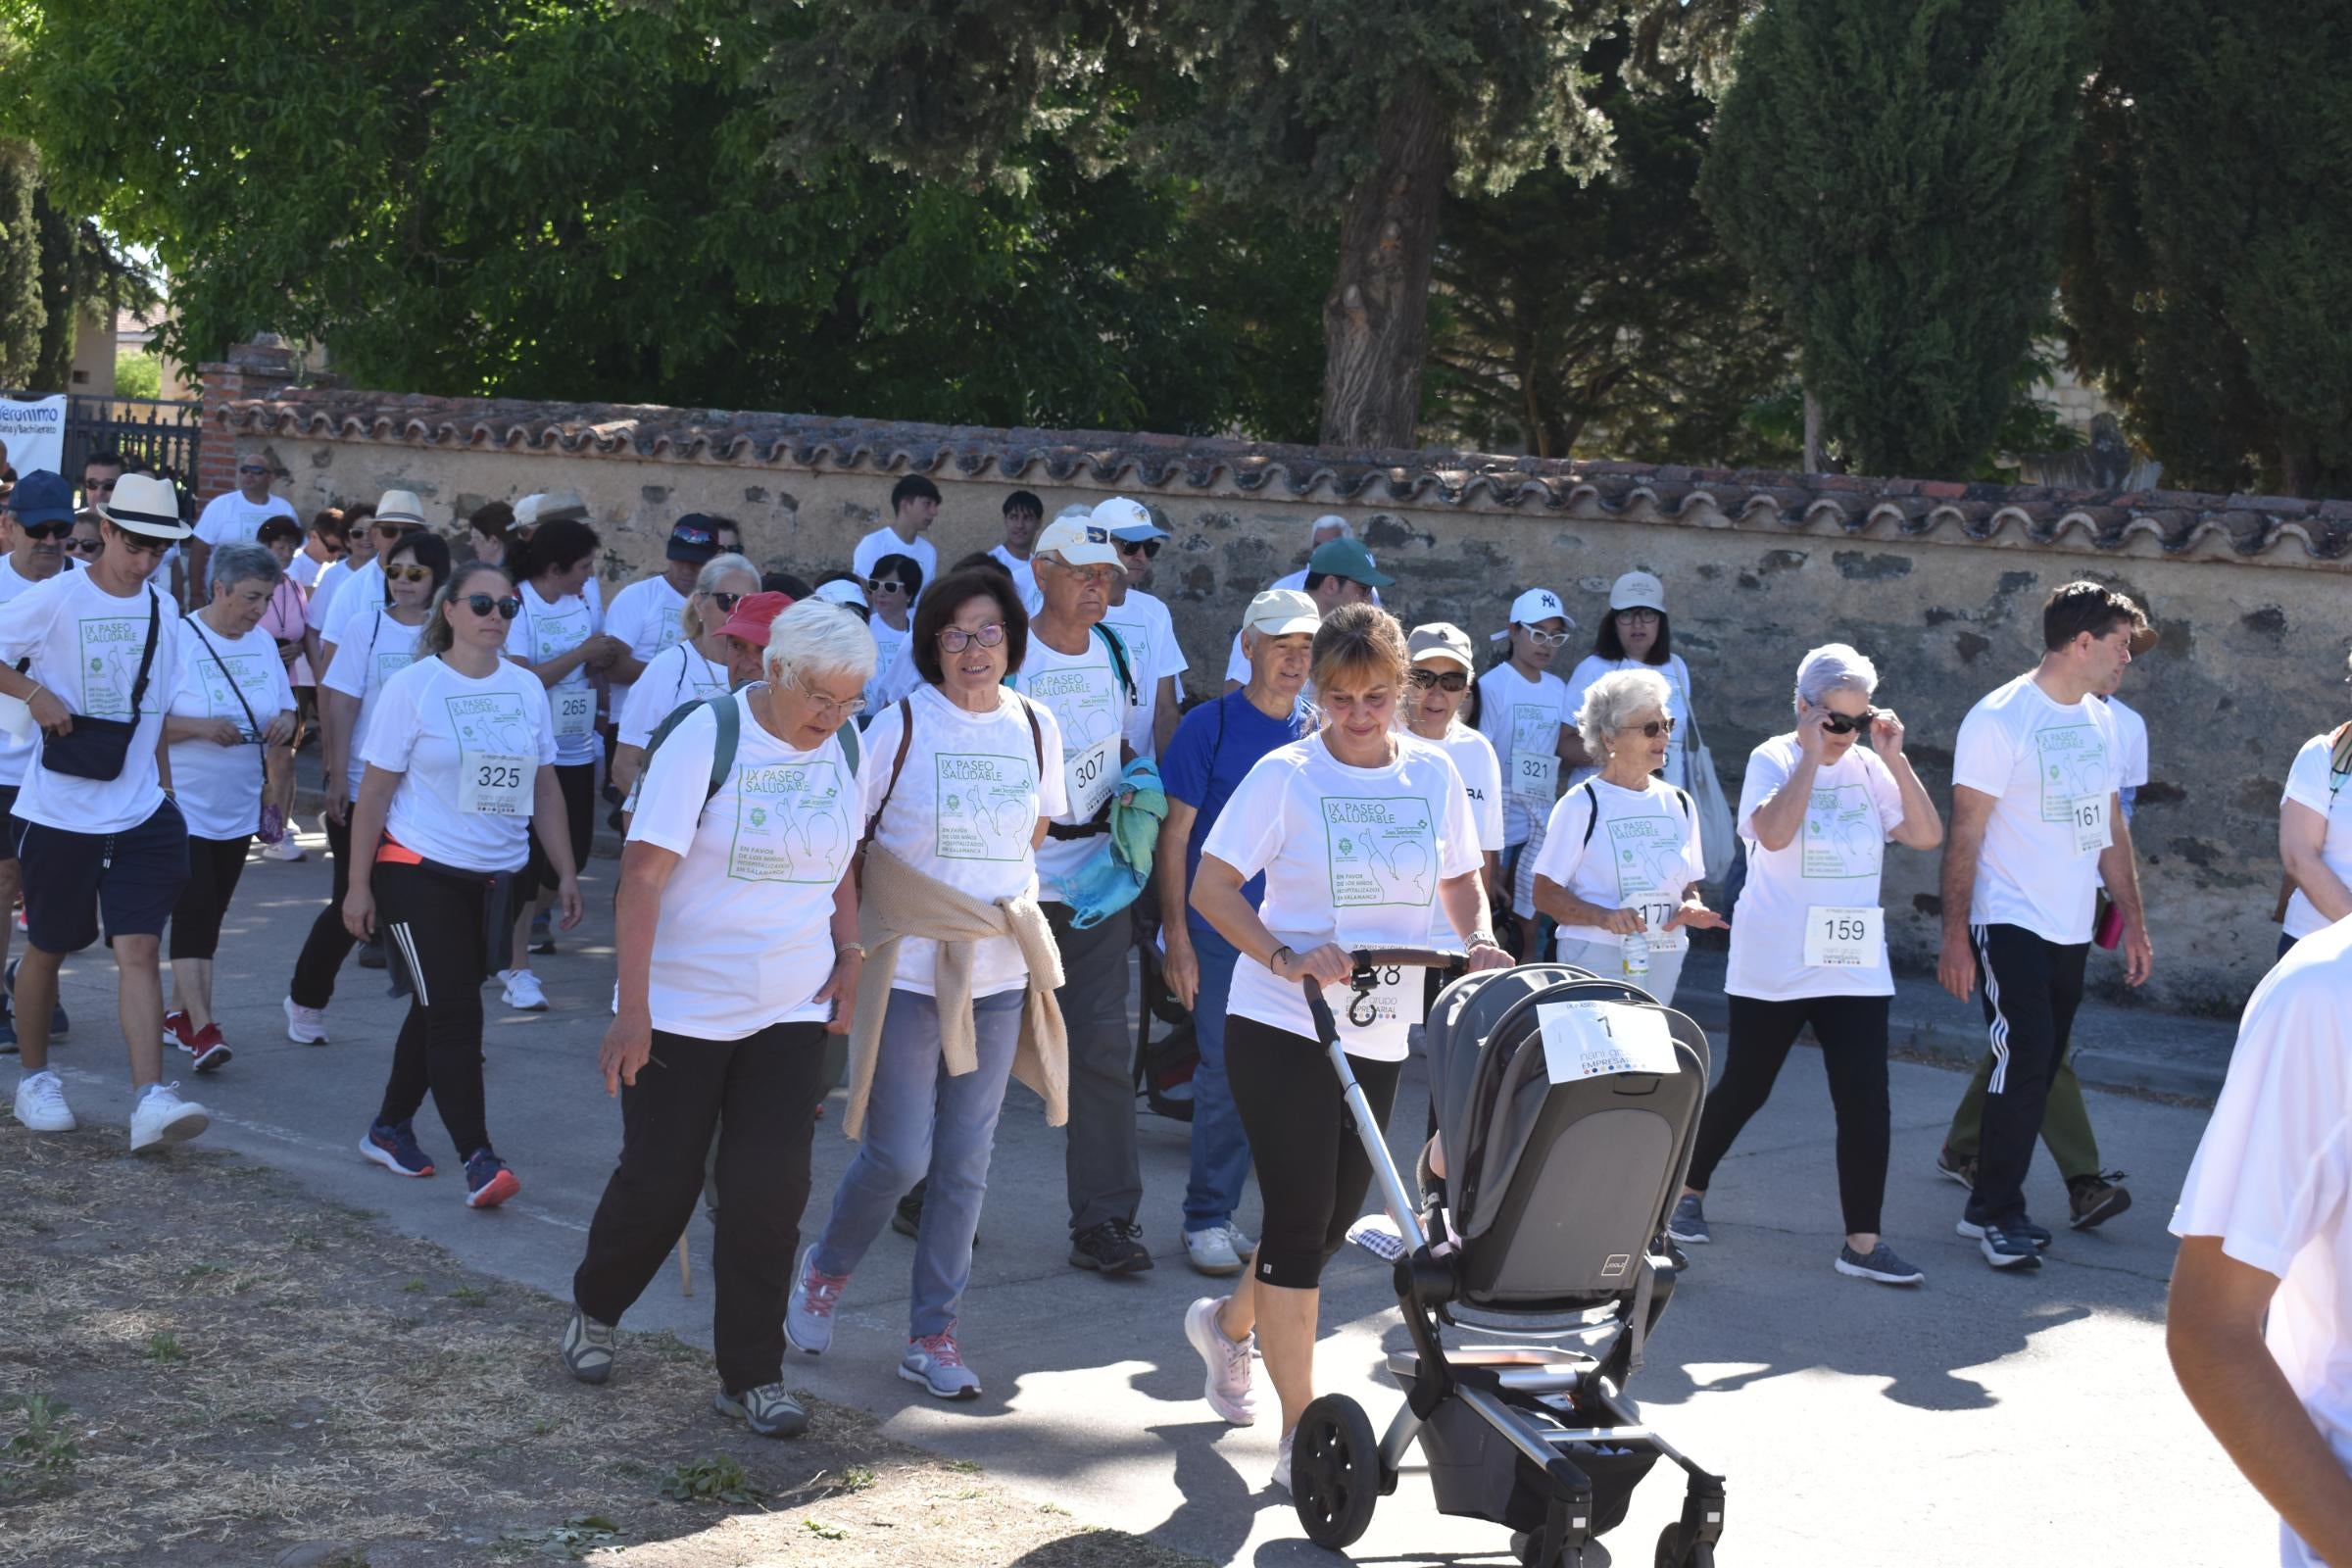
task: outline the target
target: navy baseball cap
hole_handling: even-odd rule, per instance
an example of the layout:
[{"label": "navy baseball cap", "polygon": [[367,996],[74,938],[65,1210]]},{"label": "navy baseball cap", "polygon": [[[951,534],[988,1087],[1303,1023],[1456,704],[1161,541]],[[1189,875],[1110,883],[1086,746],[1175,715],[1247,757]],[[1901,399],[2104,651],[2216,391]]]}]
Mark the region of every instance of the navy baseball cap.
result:
[{"label": "navy baseball cap", "polygon": [[24,523],[71,522],[74,515],[72,488],[60,474],[47,470],[33,470],[20,476],[8,503],[10,511]]},{"label": "navy baseball cap", "polygon": [[697,513],[681,516],[674,524],[666,546],[665,555],[668,561],[704,564],[718,555],[715,520],[706,514]]}]

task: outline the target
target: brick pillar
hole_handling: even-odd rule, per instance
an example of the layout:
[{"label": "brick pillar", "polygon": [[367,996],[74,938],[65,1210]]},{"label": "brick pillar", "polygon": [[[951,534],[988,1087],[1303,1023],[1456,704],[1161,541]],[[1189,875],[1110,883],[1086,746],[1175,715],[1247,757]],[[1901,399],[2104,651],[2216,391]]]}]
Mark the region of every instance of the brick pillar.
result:
[{"label": "brick pillar", "polygon": [[237,439],[227,423],[227,409],[231,403],[283,390],[294,378],[295,355],[275,334],[267,334],[251,343],[231,346],[226,361],[198,367],[203,430],[196,480],[198,505],[236,488]]}]

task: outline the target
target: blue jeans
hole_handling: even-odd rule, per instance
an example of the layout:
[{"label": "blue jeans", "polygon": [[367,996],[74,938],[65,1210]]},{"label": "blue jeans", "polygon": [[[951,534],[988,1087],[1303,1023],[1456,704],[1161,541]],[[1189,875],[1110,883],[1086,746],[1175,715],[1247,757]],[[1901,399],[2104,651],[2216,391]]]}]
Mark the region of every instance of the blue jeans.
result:
[{"label": "blue jeans", "polygon": [[952,1329],[970,1275],[972,1249],[993,1151],[993,1140],[1017,1043],[1026,992],[1013,989],[973,1003],[977,1068],[961,1077],[945,1074],[936,1000],[929,996],[894,988],[889,997],[859,1149],[840,1185],[825,1228],[811,1254],[812,1267],[826,1274],[849,1276],[889,1220],[901,1197],[929,1174],[912,1269],[909,1339],[927,1338]]},{"label": "blue jeans", "polygon": [[1231,1221],[1250,1171],[1250,1152],[1226,1072],[1225,1044],[1229,991],[1240,954],[1215,932],[1195,927],[1190,932],[1200,977],[1194,1012],[1199,1058],[1192,1082],[1191,1165],[1184,1204],[1184,1230],[1194,1234]]}]

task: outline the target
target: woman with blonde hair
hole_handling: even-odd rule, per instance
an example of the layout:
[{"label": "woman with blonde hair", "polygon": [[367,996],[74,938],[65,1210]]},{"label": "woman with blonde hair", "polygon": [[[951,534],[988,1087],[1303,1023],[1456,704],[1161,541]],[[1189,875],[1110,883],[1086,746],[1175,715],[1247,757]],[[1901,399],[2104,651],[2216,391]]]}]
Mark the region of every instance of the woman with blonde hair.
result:
[{"label": "woman with blonde hair", "polygon": [[715,556],[699,570],[692,591],[678,612],[683,638],[653,656],[625,693],[616,722],[617,744],[608,770],[611,785],[625,801],[636,778],[653,733],[677,708],[729,690],[730,651],[724,627],[739,601],[759,592],[759,572],[741,554]]}]

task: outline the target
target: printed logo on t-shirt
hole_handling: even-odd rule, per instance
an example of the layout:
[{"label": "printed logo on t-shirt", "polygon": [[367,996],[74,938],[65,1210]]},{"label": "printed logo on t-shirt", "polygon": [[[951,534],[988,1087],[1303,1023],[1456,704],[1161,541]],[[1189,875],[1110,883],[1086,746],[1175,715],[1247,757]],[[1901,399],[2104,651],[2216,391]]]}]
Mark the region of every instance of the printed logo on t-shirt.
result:
[{"label": "printed logo on t-shirt", "polygon": [[276,661],[259,655],[222,652],[218,658],[226,664],[235,684],[233,688],[211,654],[205,656],[197,668],[207,707],[207,715],[237,720],[240,730],[250,730],[245,718],[249,707],[257,717],[271,696],[268,667]]},{"label": "printed logo on t-shirt", "polygon": [[569,609],[551,611],[533,609],[530,612],[530,634],[533,663],[544,663],[565,655],[585,642],[592,632],[592,616],[585,602],[578,602]]},{"label": "printed logo on t-shirt", "polygon": [[1647,814],[1613,818],[1606,823],[1621,906],[1649,895],[1678,906],[1688,878],[1681,828],[1662,814]]},{"label": "printed logo on t-shirt", "polygon": [[832,885],[840,881],[853,843],[840,769],[833,761],[738,768],[736,779],[737,810],[727,875],[738,880]]},{"label": "printed logo on t-shirt", "polygon": [[1804,822],[1800,874],[1809,879],[1854,879],[1877,876],[1882,868],[1884,845],[1875,810],[1865,788],[1857,783],[1812,790]]},{"label": "printed logo on t-shirt", "polygon": [[536,777],[537,758],[536,732],[519,692],[491,692],[447,696],[444,700],[460,751],[458,808],[462,811],[506,816],[527,816]]},{"label": "printed logo on t-shirt", "polygon": [[1120,732],[1120,718],[1114,699],[1115,676],[1107,666],[1090,665],[1045,670],[1021,679],[1021,691],[1048,707],[1061,727],[1066,750],[1075,753]]},{"label": "printed logo on t-shirt", "polygon": [[936,755],[935,840],[937,854],[944,858],[1012,861],[1027,858],[1038,814],[1033,761],[1029,758],[982,754],[943,753]]},{"label": "printed logo on t-shirt", "polygon": [[1325,826],[1330,892],[1335,908],[1396,905],[1426,906],[1434,902],[1438,865],[1435,827],[1428,803],[1417,796],[1377,799],[1322,797],[1320,804]]},{"label": "printed logo on t-shirt", "polygon": [[379,689],[402,669],[414,662],[414,654],[379,651],[374,658],[374,668],[373,689]]},{"label": "printed logo on t-shirt", "polygon": [[78,620],[81,697],[79,711],[86,716],[122,719],[131,717],[130,698],[144,653],[148,622],[145,616],[99,616]]},{"label": "printed logo on t-shirt", "polygon": [[2105,797],[2114,789],[2106,747],[2097,727],[2088,723],[2047,726],[2034,734],[2039,774],[2040,817],[2044,822],[2065,823],[2077,820],[2075,806],[2086,797]]}]

